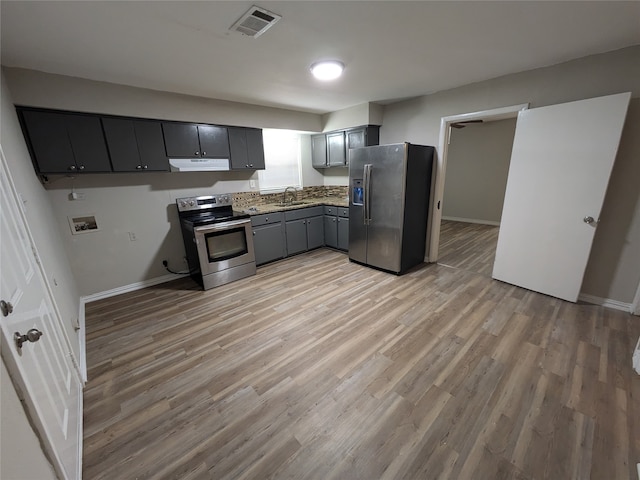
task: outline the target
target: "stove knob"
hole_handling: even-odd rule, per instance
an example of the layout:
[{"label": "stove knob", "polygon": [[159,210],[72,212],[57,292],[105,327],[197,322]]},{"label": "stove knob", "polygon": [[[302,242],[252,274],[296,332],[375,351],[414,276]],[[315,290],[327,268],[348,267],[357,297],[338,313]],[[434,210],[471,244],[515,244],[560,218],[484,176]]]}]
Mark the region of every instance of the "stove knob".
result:
[{"label": "stove knob", "polygon": [[195,206],[195,202],[194,200],[190,200],[189,203],[190,206]]},{"label": "stove knob", "polygon": [[180,204],[180,206],[184,208],[185,206],[186,208],[187,204],[185,201],[181,201]]}]

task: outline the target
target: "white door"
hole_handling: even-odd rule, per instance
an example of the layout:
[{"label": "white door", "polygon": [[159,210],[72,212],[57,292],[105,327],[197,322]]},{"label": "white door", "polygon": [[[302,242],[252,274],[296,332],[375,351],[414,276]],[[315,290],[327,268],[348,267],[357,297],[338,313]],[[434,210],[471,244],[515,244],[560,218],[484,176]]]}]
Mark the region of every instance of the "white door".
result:
[{"label": "white door", "polygon": [[496,279],[573,302],[577,301],[609,179],[617,151],[630,98],[630,92],[528,110],[519,113],[512,152],[493,274]]},{"label": "white door", "polygon": [[[0,322],[2,334],[2,356],[13,380],[22,392],[30,415],[45,447],[59,474],[68,479],[81,478],[81,424],[82,389],[78,374],[73,366],[63,331],[35,258],[36,253],[10,178],[3,153],[0,146],[0,248],[1,252],[0,299],[5,302],[5,307],[0,315]],[[31,328],[42,332],[42,337],[36,342],[26,342],[19,349],[14,339],[15,331],[25,335]],[[20,460],[3,458],[2,462]]]}]

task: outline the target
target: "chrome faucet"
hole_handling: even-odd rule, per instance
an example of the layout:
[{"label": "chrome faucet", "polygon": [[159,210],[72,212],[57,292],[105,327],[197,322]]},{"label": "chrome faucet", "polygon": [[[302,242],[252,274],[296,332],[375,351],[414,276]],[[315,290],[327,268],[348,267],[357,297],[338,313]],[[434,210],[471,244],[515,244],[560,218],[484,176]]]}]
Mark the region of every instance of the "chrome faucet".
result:
[{"label": "chrome faucet", "polygon": [[[295,187],[289,186],[290,187],[286,187],[283,193],[283,198],[282,203],[284,204],[288,203],[292,203],[297,200],[297,191]],[[290,194],[292,191],[292,195],[290,195],[290,199],[287,203],[287,195],[288,191]]]}]

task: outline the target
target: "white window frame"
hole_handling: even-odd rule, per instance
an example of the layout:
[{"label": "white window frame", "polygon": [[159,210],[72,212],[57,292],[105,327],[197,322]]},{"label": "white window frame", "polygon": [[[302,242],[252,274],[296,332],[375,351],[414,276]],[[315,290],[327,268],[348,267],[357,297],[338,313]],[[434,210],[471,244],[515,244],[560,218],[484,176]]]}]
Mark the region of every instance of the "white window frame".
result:
[{"label": "white window frame", "polygon": [[263,141],[265,157],[265,170],[258,170],[260,194],[280,193],[287,187],[292,186],[298,189],[302,189],[303,183],[301,159],[302,155],[302,141],[300,133],[292,130],[268,129],[263,129]]}]

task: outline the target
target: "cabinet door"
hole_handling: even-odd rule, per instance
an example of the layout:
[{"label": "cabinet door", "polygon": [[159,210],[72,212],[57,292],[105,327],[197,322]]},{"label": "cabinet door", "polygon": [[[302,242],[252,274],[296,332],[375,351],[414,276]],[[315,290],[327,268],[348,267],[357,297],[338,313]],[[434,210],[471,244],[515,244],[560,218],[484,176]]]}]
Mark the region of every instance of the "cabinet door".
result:
[{"label": "cabinet door", "polygon": [[126,172],[151,170],[160,171],[169,171],[169,166],[165,152],[161,126],[160,122],[114,118],[102,118],[102,123],[110,156],[114,171]]},{"label": "cabinet door", "polygon": [[246,130],[242,128],[229,128],[228,132],[230,151],[230,165],[232,169],[245,169],[249,167]]},{"label": "cabinet door", "polygon": [[324,241],[326,246],[334,248],[337,248],[338,244],[338,240],[337,235],[338,235],[337,226],[337,217],[332,215],[324,215]]},{"label": "cabinet door", "polygon": [[196,124],[170,123],[163,123],[162,126],[167,157],[171,158],[178,157],[185,157],[187,158],[200,157],[200,147],[198,139],[198,127]]},{"label": "cabinet door", "polygon": [[229,147],[229,141],[228,132],[226,127],[222,127],[210,125],[198,125],[198,134],[202,157],[217,158],[229,158],[230,154]]},{"label": "cabinet door", "polygon": [[348,251],[349,247],[349,218],[339,217],[337,219],[337,248],[343,250]]},{"label": "cabinet door", "polygon": [[248,159],[250,168],[257,169],[265,169],[265,161],[263,141],[263,133],[261,129],[246,128],[247,147]]},{"label": "cabinet door", "polygon": [[345,141],[345,137],[344,132],[335,132],[326,134],[327,144],[327,162],[328,166],[343,166],[346,164]]},{"label": "cabinet door", "polygon": [[168,158],[165,151],[164,141],[161,123],[156,121],[135,120],[134,124],[138,150],[142,167],[143,170],[162,171],[169,171]]},{"label": "cabinet door", "polygon": [[99,117],[94,116],[70,114],[65,116],[67,129],[77,168],[81,172],[111,172],[112,170],[101,122]]},{"label": "cabinet door", "polygon": [[254,244],[256,264],[259,265],[278,259],[283,258],[285,254],[285,247],[281,223],[277,223],[255,228],[253,230]]},{"label": "cabinet door", "polygon": [[77,170],[72,148],[67,132],[65,122],[65,115],[56,113],[32,111],[22,111],[21,114],[28,136],[35,162],[40,173],[66,173]]},{"label": "cabinet door", "polygon": [[327,165],[327,146],[326,137],[323,133],[322,135],[315,135],[311,137],[312,149],[312,166],[316,168],[325,168]]},{"label": "cabinet door", "polygon": [[301,219],[297,220],[287,221],[285,227],[286,233],[287,255],[291,255],[302,252],[307,251],[307,232],[306,219]]},{"label": "cabinet door", "polygon": [[114,171],[135,171],[137,166],[141,167],[133,120],[126,119],[102,118],[102,123],[109,153]]},{"label": "cabinet door", "polygon": [[346,149],[363,147],[367,145],[366,142],[366,131],[365,127],[360,129],[350,130],[346,132]]},{"label": "cabinet door", "polygon": [[321,247],[325,244],[324,237],[324,223],[323,216],[317,216],[315,217],[311,217],[306,219],[307,225],[307,249],[309,250]]}]

